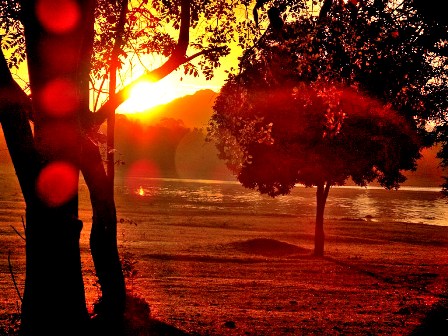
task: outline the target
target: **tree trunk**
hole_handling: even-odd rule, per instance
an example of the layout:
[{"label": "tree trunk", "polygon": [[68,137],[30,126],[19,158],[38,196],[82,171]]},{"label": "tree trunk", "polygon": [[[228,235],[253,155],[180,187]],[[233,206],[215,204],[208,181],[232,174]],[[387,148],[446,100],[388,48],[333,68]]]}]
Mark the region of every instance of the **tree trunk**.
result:
[{"label": "tree trunk", "polygon": [[316,213],[315,236],[315,242],[314,255],[320,257],[324,255],[324,243],[325,239],[324,230],[324,214],[325,206],[329,191],[330,187],[330,183],[325,184],[324,183],[317,185],[316,198]]},{"label": "tree trunk", "polygon": [[[64,193],[70,188],[62,183],[63,176],[49,170],[44,174],[46,168],[50,169],[52,164],[62,162],[70,167],[71,183],[77,186],[81,153],[81,141],[80,112],[82,105],[80,94],[82,90],[80,83],[89,82],[81,68],[85,65],[84,59],[91,56],[84,54],[86,40],[85,33],[89,26],[93,29],[93,11],[89,11],[92,0],[80,0],[75,2],[80,15],[76,16],[75,12],[62,13],[77,19],[70,27],[53,25],[62,22],[57,20],[45,21],[45,15],[37,17],[37,10],[45,14],[51,13],[50,3],[27,0],[20,3],[24,28],[34,119],[34,145],[42,169],[34,176],[33,196],[27,200],[26,225],[26,271],[25,288],[22,309],[22,335],[87,335],[89,318],[86,306],[80,255],[79,241],[82,224],[78,219],[78,197],[76,188],[55,203],[42,196],[42,189],[51,194],[58,183]],[[49,176],[56,184],[45,185],[39,190],[40,180],[44,176]]]},{"label": "tree trunk", "polygon": [[[83,141],[83,149],[82,172],[89,190],[93,213],[90,240],[90,248],[96,272],[101,289],[102,295],[99,302],[95,306],[94,311],[96,315],[94,319],[94,328],[107,335],[123,335],[123,328],[126,293],[125,283],[118,251],[117,240],[117,221],[114,197],[114,139],[115,113],[111,113],[107,121],[107,173],[106,173],[99,148],[89,140]],[[109,65],[109,98],[114,99],[116,88],[116,78],[120,52],[123,41],[124,30],[128,5],[128,0],[121,0],[118,4],[120,12],[119,19],[115,27],[116,31],[114,45]]]},{"label": "tree trunk", "polygon": [[82,226],[80,221],[69,216],[70,211],[50,208],[40,204],[27,207],[26,224],[26,273],[25,288],[22,309],[22,322],[21,331],[22,335],[86,335],[87,331],[89,316],[86,308],[79,247],[79,237]]},{"label": "tree trunk", "polygon": [[110,181],[105,172],[101,156],[98,147],[91,142],[87,140],[83,144],[83,157],[82,172],[87,185],[89,189],[93,212],[92,227],[90,238],[90,247],[98,279],[101,287],[102,295],[100,303],[95,309],[97,316],[97,328],[107,329],[107,335],[120,335],[122,327],[123,317],[125,306],[125,284],[117,247],[117,221],[115,204],[113,196],[109,191]]},{"label": "tree trunk", "polygon": [[2,75],[0,82],[0,93],[2,97],[0,109],[0,118],[9,152],[22,190],[26,205],[26,270],[25,289],[22,307],[22,318],[21,331],[22,335],[85,335],[88,319],[81,272],[81,266],[78,240],[82,223],[76,219],[76,194],[64,207],[47,207],[39,198],[36,193],[36,182],[42,167],[35,144],[27,113],[30,102],[28,98],[7,71],[6,63],[1,53],[0,68]]},{"label": "tree trunk", "polygon": [[[89,124],[89,72],[94,30],[93,28],[95,0],[80,0],[76,2],[81,18],[68,33],[51,34],[36,17],[36,1],[29,0],[21,3],[26,43],[31,90],[33,94],[32,108],[35,124],[34,136],[28,120],[30,100],[12,78],[2,52],[0,62],[0,117],[6,140],[26,203],[26,270],[25,289],[22,310],[21,335],[91,335],[91,327],[86,307],[79,246],[79,241],[82,224],[78,219],[77,191],[58,205],[46,203],[36,191],[42,169],[54,162],[62,161],[69,164],[78,172],[81,165],[90,189],[93,211],[93,221],[91,237],[91,246],[93,258],[103,293],[100,315],[102,322],[96,334],[117,335],[121,333],[125,296],[125,286],[117,249],[115,204],[98,150],[95,146],[81,146],[81,128]],[[50,89],[52,84],[60,84],[61,80],[69,85]],[[68,113],[63,109],[67,107],[66,98],[71,100]]]}]

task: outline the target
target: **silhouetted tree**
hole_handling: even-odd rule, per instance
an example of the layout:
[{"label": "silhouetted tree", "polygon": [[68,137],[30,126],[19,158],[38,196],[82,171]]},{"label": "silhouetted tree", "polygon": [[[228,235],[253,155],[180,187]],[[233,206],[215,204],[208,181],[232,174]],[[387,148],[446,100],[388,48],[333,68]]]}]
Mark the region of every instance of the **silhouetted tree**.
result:
[{"label": "silhouetted tree", "polygon": [[[221,57],[229,52],[228,41],[236,41],[239,46],[247,51],[242,59],[243,65],[262,54],[263,47],[271,44],[279,46],[279,55],[292,55],[301,67],[300,79],[308,83],[314,82],[328,70],[325,78],[360,87],[384,102],[388,102],[408,120],[418,117],[418,128],[425,131],[425,123],[431,119],[439,121],[446,111],[445,86],[445,60],[433,51],[443,49],[446,43],[428,32],[429,23],[405,1],[391,8],[392,1],[359,1],[351,6],[343,6],[341,1],[325,1],[325,15],[310,17],[310,2],[291,0],[258,1],[258,28],[250,16],[240,15],[239,4],[242,11],[255,8],[253,3],[246,0],[239,1],[161,0],[152,1],[60,0],[0,0],[0,23],[2,52],[0,56],[0,120],[27,207],[27,262],[22,327],[24,335],[84,334],[90,323],[85,303],[79,252],[79,234],[83,224],[78,220],[77,189],[78,172],[82,172],[89,189],[93,212],[91,239],[91,251],[102,292],[102,299],[97,311],[98,333],[119,334],[125,297],[123,277],[117,251],[115,206],[113,195],[113,111],[125,100],[134,83],[120,83],[119,78],[125,78],[126,65],[132,68],[135,54],[161,55],[163,60],[149,68],[139,79],[159,80],[183,65],[185,75],[212,77],[213,69],[220,66]],[[100,150],[101,137],[96,130],[107,118],[109,127],[108,172],[104,167]],[[29,87],[25,91],[12,76],[10,69],[17,67],[26,58],[28,62]],[[268,10],[274,7],[281,11],[269,16],[277,23],[270,26]],[[194,42],[189,35],[193,30],[196,36]],[[29,120],[35,124],[32,131]],[[295,35],[288,31],[292,27]]]},{"label": "silhouetted tree", "polygon": [[[442,146],[438,155],[442,160],[442,166],[448,167],[448,129],[447,122],[448,98],[447,74],[448,51],[446,42],[448,38],[448,29],[446,17],[441,10],[444,1],[439,0],[430,2],[419,0],[394,1],[390,0],[358,1],[348,1],[341,7],[339,0],[324,0],[325,11],[321,11],[317,26],[312,28],[313,42],[306,44],[309,48],[299,48],[303,52],[301,58],[309,60],[303,67],[310,65],[313,70],[317,68],[313,65],[329,62],[327,55],[332,59],[328,65],[327,75],[350,85],[356,85],[371,96],[391,105],[402,115],[411,120],[415,121],[420,133],[424,138],[425,145],[429,145],[436,141]],[[302,37],[299,42],[304,46]]]},{"label": "silhouetted tree", "polygon": [[[446,42],[448,38],[448,18],[443,10],[440,10],[445,3],[441,0],[429,2],[421,0],[413,0],[412,5],[416,12],[416,16],[421,19],[422,23],[419,30],[426,32],[418,39],[427,49],[432,59],[441,69],[434,77],[431,84],[441,87],[440,92],[434,92],[431,97],[431,103],[439,108],[437,113],[428,113],[434,124],[433,132],[436,140],[441,145],[441,149],[437,156],[441,159],[441,165],[444,169],[448,169],[448,114],[446,105],[448,100],[447,72],[448,50],[448,46]],[[448,177],[445,177],[445,182],[443,185],[443,193],[448,197]]]},{"label": "silhouetted tree", "polygon": [[254,75],[249,82],[243,73],[227,82],[216,102],[211,124],[211,135],[216,140],[219,153],[244,187],[255,189],[272,197],[288,194],[297,183],[316,187],[316,204],[315,255],[321,256],[324,252],[324,234],[323,225],[325,204],[331,186],[344,184],[350,176],[355,183],[363,186],[375,180],[388,189],[397,188],[405,179],[401,170],[414,170],[419,156],[419,140],[413,126],[391,109],[366,96],[352,88],[321,82],[311,83],[287,80],[265,89],[263,80]]},{"label": "silhouetted tree", "polygon": [[[127,98],[127,94],[135,83],[119,82],[120,77],[126,79],[126,67],[132,68],[142,54],[161,55],[159,64],[145,65],[148,70],[137,79],[157,81],[183,65],[186,75],[198,76],[201,72],[209,79],[213,74],[213,70],[220,65],[220,57],[229,53],[228,40],[236,38],[235,32],[242,31],[242,23],[251,24],[249,19],[244,17],[238,22],[235,12],[236,2],[185,0],[174,1],[80,0],[1,0],[0,5],[0,27],[2,52],[0,56],[0,120],[26,204],[26,276],[24,298],[22,308],[22,335],[86,335],[90,329],[105,335],[120,334],[125,303],[125,287],[117,249],[116,230],[116,212],[113,194],[113,142],[114,110]],[[93,325],[87,313],[81,267],[79,241],[82,224],[78,219],[77,188],[80,170],[89,189],[93,213],[90,240],[91,251],[102,294]],[[100,150],[102,137],[96,130],[108,119],[108,169],[106,173]],[[18,67],[26,57],[29,85],[24,89],[18,85],[10,70]],[[195,31],[195,41],[191,40],[189,33]],[[246,29],[241,41],[245,41]],[[32,131],[30,119],[35,127]]]},{"label": "silhouetted tree", "polygon": [[268,32],[254,47],[247,49],[241,58],[239,74],[230,76],[215,104],[209,135],[216,140],[220,156],[234,172],[243,185],[273,196],[289,193],[296,183],[317,187],[316,237],[315,254],[323,255],[323,213],[330,186],[343,184],[350,176],[360,186],[376,180],[386,188],[397,188],[405,179],[401,170],[414,170],[421,146],[432,143],[434,133],[428,132],[433,121],[439,122],[446,109],[446,86],[440,82],[446,74],[444,62],[429,51],[426,39],[431,33],[421,29],[422,21],[408,1],[396,5],[392,2],[352,2],[348,5],[338,1],[327,1],[319,16],[303,16],[284,24],[282,36]]}]

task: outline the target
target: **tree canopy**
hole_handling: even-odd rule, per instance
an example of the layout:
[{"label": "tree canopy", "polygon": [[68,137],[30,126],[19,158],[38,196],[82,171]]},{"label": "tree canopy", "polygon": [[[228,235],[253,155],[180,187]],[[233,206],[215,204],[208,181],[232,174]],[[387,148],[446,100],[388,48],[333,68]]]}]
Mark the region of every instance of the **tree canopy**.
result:
[{"label": "tree canopy", "polygon": [[401,171],[415,169],[421,143],[413,125],[389,107],[374,100],[351,88],[321,83],[293,82],[280,84],[267,90],[260,85],[260,81],[243,84],[239,79],[243,73],[226,84],[216,102],[211,124],[211,136],[216,140],[220,155],[245,187],[256,189],[271,196],[286,194],[298,183],[308,186],[315,186],[320,184],[341,185],[350,177],[359,185],[365,185],[375,180],[388,189],[397,188],[405,179]]},{"label": "tree canopy", "polygon": [[[402,171],[415,169],[420,149],[434,140],[434,123],[445,123],[441,117],[446,111],[446,87],[443,81],[446,72],[443,53],[434,43],[441,36],[435,37],[410,2],[383,2],[383,7],[377,2],[349,2],[341,5],[330,1],[330,7],[322,9],[319,16],[303,16],[296,20],[286,21],[279,32],[270,28],[255,46],[247,50],[241,58],[239,73],[230,76],[215,104],[208,135],[215,140],[221,157],[243,185],[273,196],[288,193],[297,183],[318,187],[316,224],[322,225],[325,201],[331,186],[344,184],[348,177],[361,186],[376,180],[387,189],[396,188],[405,180]],[[316,244],[317,254],[323,254],[323,247]],[[319,233],[323,237],[323,226]]]},{"label": "tree canopy", "polygon": [[[157,0],[153,1],[61,0],[0,0],[0,120],[26,205],[26,278],[22,309],[22,335],[48,334],[82,335],[91,332],[92,324],[86,306],[79,247],[80,232],[83,226],[78,217],[77,191],[78,175],[82,173],[89,190],[92,207],[92,224],[90,238],[90,248],[102,294],[95,311],[94,327],[102,334],[121,334],[126,297],[124,280],[117,248],[117,219],[113,193],[114,159],[114,111],[127,98],[127,94],[134,84],[141,80],[157,81],[183,66],[185,75],[197,76],[200,72],[208,79],[221,63],[221,57],[229,53],[229,42],[246,46],[258,32],[252,20],[244,14],[250,1]],[[107,120],[108,126],[107,147],[107,172],[104,166],[102,143],[105,137],[98,133],[99,126]],[[26,59],[27,83],[19,82],[13,71]],[[137,63],[146,69],[137,79],[130,75]],[[60,176],[69,178],[67,185],[61,185]],[[57,190],[62,191],[57,200],[51,197]],[[149,56],[157,61],[150,63],[146,62]],[[47,322],[51,314],[53,322]]]}]

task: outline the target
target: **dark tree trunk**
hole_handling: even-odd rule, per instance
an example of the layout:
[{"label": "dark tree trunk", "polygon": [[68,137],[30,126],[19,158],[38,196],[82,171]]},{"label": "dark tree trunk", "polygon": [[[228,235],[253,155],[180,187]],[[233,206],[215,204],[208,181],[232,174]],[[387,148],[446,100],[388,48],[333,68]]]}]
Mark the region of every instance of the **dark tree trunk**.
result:
[{"label": "dark tree trunk", "polygon": [[0,71],[3,75],[0,81],[0,92],[2,96],[0,110],[0,118],[9,152],[22,190],[26,205],[26,272],[25,289],[22,307],[22,324],[21,331],[22,335],[78,335],[85,334],[88,318],[82,281],[80,255],[78,242],[82,224],[72,215],[76,213],[76,196],[64,206],[59,208],[49,207],[39,200],[36,193],[36,181],[41,170],[41,164],[35,145],[27,113],[30,101],[6,70],[3,54],[1,54]]},{"label": "dark tree trunk", "polygon": [[[24,25],[26,48],[34,117],[34,145],[42,168],[33,178],[32,196],[27,200],[26,227],[26,273],[25,288],[22,309],[22,335],[87,335],[89,318],[86,306],[84,288],[82,276],[79,241],[82,224],[78,219],[78,201],[77,190],[55,203],[45,201],[45,197],[36,193],[36,185],[44,169],[53,163],[60,162],[69,165],[74,172],[79,172],[81,149],[80,111],[83,107],[79,92],[83,89],[79,84],[88,82],[88,78],[82,78],[86,72],[82,71],[83,58],[91,56],[82,54],[85,49],[85,31],[88,21],[93,23],[89,16],[90,0],[77,0],[80,17],[69,30],[53,32],[43,20],[39,20],[36,13],[36,1],[21,1],[22,21]],[[51,187],[47,186],[45,191],[52,192]],[[73,183],[78,183],[76,174]]]},{"label": "dark tree trunk", "polygon": [[329,191],[330,187],[329,183],[325,184],[324,183],[317,185],[316,198],[316,213],[315,236],[315,242],[314,255],[320,257],[324,255],[324,244],[325,240],[324,227],[324,214],[325,206]]},{"label": "dark tree trunk", "polygon": [[107,328],[107,335],[120,335],[122,327],[124,309],[125,307],[125,284],[117,247],[117,221],[115,204],[113,195],[110,191],[110,181],[105,172],[101,156],[98,147],[91,142],[87,140],[83,142],[83,155],[82,172],[87,185],[89,189],[93,212],[92,227],[90,238],[90,247],[97,275],[101,288],[102,294],[101,301],[96,308],[97,318],[97,327],[104,329]]},{"label": "dark tree trunk", "polygon": [[67,211],[63,209],[53,209],[40,204],[27,208],[26,223],[26,274],[25,289],[22,310],[22,327],[21,331],[23,335],[83,335],[87,334],[88,313],[86,308],[79,247],[79,237],[82,226],[80,221],[68,215],[72,211]]},{"label": "dark tree trunk", "polygon": [[[31,88],[33,95],[32,108],[29,99],[12,78],[3,55],[0,60],[0,121],[4,129],[5,137],[27,206],[26,249],[26,274],[24,300],[22,307],[22,335],[89,335],[92,329],[86,307],[80,256],[79,241],[82,224],[78,219],[77,193],[62,203],[55,206],[42,201],[36,192],[36,184],[44,167],[59,160],[68,163],[75,169],[82,167],[91,195],[93,211],[93,222],[91,236],[91,249],[103,295],[98,315],[102,323],[95,325],[97,334],[118,335],[122,332],[121,328],[125,302],[125,286],[117,249],[115,204],[99,153],[99,149],[89,142],[87,146],[81,145],[82,127],[89,126],[89,72],[94,30],[93,29],[95,0],[79,0],[77,4],[82,15],[77,25],[67,34],[53,34],[45,29],[36,17],[36,1],[26,1],[22,3],[22,15],[24,26]],[[48,84],[61,79],[73,83],[74,90],[68,93],[64,90],[55,91],[50,99],[52,114],[48,110],[48,104],[43,97]],[[75,95],[73,113],[58,115],[58,105],[68,94],[69,99]],[[34,113],[35,131],[33,136],[27,114],[31,109]]]},{"label": "dark tree trunk", "polygon": [[[93,213],[90,240],[90,248],[96,272],[101,289],[102,295],[99,302],[95,306],[94,328],[100,330],[102,334],[112,335],[122,335],[126,293],[125,288],[125,283],[118,251],[117,240],[117,220],[114,196],[114,139],[115,113],[111,113],[107,121],[107,174],[103,163],[99,147],[87,139],[83,143],[83,157],[81,168],[84,178],[89,189]],[[128,0],[121,0],[119,4],[120,14],[118,22],[115,27],[116,31],[115,40],[110,61],[109,98],[113,99],[116,89],[116,74],[119,61],[119,55],[123,41],[124,29],[128,4]],[[88,94],[86,90],[82,92]]]}]

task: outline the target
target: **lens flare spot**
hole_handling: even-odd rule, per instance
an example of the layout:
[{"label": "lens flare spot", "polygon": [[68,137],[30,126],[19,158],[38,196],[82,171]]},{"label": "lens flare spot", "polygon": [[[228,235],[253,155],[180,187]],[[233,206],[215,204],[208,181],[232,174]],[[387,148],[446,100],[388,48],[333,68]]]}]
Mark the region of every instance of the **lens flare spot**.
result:
[{"label": "lens flare spot", "polygon": [[42,107],[46,114],[53,117],[65,117],[69,116],[74,113],[78,106],[78,100],[76,87],[71,81],[64,79],[56,79],[49,82],[44,88],[41,94],[41,101]]},{"label": "lens flare spot", "polygon": [[38,19],[42,25],[49,33],[60,34],[68,33],[76,27],[80,19],[80,10],[76,2],[72,0],[38,0],[36,7],[36,12]]},{"label": "lens flare spot", "polygon": [[39,44],[39,54],[42,60],[53,69],[54,73],[68,73],[72,71],[77,67],[79,55],[78,54],[78,42],[73,39],[59,38],[55,37],[43,39]]},{"label": "lens flare spot", "polygon": [[51,207],[61,206],[75,196],[77,189],[78,177],[78,173],[74,166],[65,162],[55,162],[46,166],[41,172],[38,178],[36,187],[39,198],[46,204]]},{"label": "lens flare spot", "polygon": [[156,195],[159,191],[159,188],[161,183],[159,179],[160,177],[160,171],[158,167],[152,162],[148,160],[140,160],[133,163],[130,167],[126,174],[125,180],[126,188],[134,195],[143,197],[152,196]]}]

